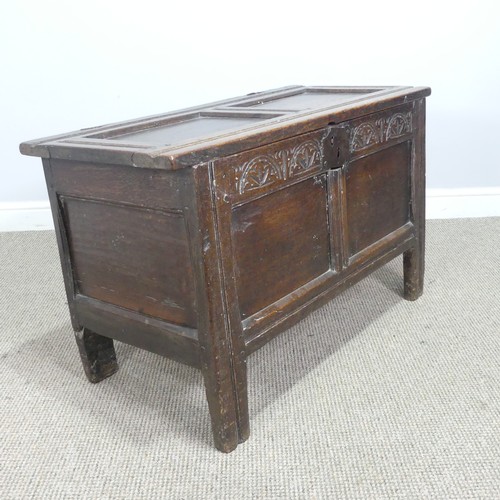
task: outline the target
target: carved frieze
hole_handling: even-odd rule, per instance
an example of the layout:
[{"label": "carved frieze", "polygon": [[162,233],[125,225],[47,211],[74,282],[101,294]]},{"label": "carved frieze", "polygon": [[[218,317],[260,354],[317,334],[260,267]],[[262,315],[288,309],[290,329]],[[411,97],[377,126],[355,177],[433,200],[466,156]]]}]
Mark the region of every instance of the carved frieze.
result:
[{"label": "carved frieze", "polygon": [[310,139],[293,147],[263,154],[253,158],[235,168],[235,174],[236,188],[240,194],[269,185],[281,180],[285,180],[299,175],[304,172],[321,167],[323,162],[323,150],[320,140]]},{"label": "carved frieze", "polygon": [[386,118],[366,121],[355,127],[351,134],[350,147],[351,152],[359,151],[367,148],[373,145],[382,143],[392,139],[400,137],[412,131],[412,112],[405,112],[403,113],[396,113]]}]

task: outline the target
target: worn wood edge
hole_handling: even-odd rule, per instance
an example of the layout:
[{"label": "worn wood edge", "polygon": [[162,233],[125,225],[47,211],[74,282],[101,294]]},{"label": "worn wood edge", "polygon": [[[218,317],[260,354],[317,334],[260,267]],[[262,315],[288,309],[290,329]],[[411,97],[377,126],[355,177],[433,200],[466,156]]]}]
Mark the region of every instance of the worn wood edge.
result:
[{"label": "worn wood edge", "polygon": [[242,323],[245,337],[252,336],[252,330],[257,330],[265,328],[268,324],[278,321],[281,316],[284,316],[295,308],[302,302],[309,300],[310,296],[315,294],[322,293],[322,289],[328,287],[328,283],[338,274],[334,271],[329,269],[283,297],[244,319]]},{"label": "worn wood edge", "polygon": [[337,282],[330,287],[293,310],[289,316],[282,317],[264,329],[260,329],[257,333],[247,337],[246,342],[247,353],[250,354],[256,351],[283,331],[289,328],[304,318],[310,313],[328,302],[343,291],[360,281],[369,274],[404,252],[414,244],[414,239],[412,236],[378,258],[367,263],[353,272],[345,276],[341,281]]},{"label": "worn wood edge", "polygon": [[29,156],[34,156],[42,158],[50,158],[49,149],[44,145],[39,144],[44,141],[39,139],[40,140],[26,141],[19,145],[19,150],[21,154]]},{"label": "worn wood edge", "polygon": [[200,368],[199,345],[197,338],[197,330],[165,322],[155,318],[145,316],[111,304],[77,294],[74,300],[75,308],[79,322],[85,327],[99,334],[170,358],[196,368]]}]

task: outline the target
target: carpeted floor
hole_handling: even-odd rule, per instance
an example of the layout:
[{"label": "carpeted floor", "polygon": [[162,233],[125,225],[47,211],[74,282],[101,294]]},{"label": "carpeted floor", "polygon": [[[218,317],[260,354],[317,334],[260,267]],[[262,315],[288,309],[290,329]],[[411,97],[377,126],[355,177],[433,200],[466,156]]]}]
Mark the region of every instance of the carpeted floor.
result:
[{"label": "carpeted floor", "polygon": [[214,450],[201,377],[196,370],[116,342],[120,372],[100,384],[92,385],[84,378],[69,320],[53,232],[0,233],[0,498],[240,499],[255,498],[273,499],[500,498],[500,218],[432,221],[428,222],[426,291],[423,297],[413,304],[402,299],[402,261],[398,258],[267,345],[249,359],[251,438],[228,456]]}]

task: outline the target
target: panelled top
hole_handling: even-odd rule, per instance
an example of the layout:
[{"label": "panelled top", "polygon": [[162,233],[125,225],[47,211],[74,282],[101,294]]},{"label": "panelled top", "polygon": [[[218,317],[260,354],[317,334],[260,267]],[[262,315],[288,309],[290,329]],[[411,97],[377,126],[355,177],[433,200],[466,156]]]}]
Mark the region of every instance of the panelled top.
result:
[{"label": "panelled top", "polygon": [[237,153],[285,138],[319,129],[333,123],[337,123],[430,95],[430,89],[423,87],[315,87],[293,86],[254,94],[155,116],[88,129],[52,137],[22,143],[20,149],[23,154],[52,158],[130,165],[138,167],[175,169],[194,165],[220,157]]}]

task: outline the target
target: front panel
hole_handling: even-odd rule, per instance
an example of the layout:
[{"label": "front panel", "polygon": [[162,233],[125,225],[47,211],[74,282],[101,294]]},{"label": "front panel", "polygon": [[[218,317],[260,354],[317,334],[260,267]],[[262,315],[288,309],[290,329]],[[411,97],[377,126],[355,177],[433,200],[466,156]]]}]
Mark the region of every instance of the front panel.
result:
[{"label": "front panel", "polygon": [[247,203],[234,209],[231,222],[238,295],[242,319],[256,313],[324,273],[330,269],[330,255],[328,229],[326,174],[306,180]]},{"label": "front panel", "polygon": [[412,188],[411,181],[413,149],[413,104],[364,117],[349,123],[347,127],[349,139],[347,160],[342,170],[345,195],[345,241],[349,264],[355,264],[370,257],[375,245],[377,253],[382,246],[390,246],[400,233],[411,232],[412,218],[411,208]]},{"label": "front panel", "polygon": [[226,285],[238,302],[238,321],[243,321],[243,329],[247,331],[283,313],[298,302],[304,302],[311,293],[323,289],[327,280],[338,271],[338,253],[333,249],[332,224],[339,218],[332,215],[332,194],[336,180],[327,171],[335,164],[334,143],[329,128],[294,137],[219,160],[214,165],[214,182],[221,239],[222,258],[226,276]]},{"label": "front panel", "polygon": [[364,266],[414,237],[411,208],[412,190],[411,180],[413,151],[413,103],[340,124],[333,124],[318,131],[290,138],[216,161],[213,166],[215,195],[221,238],[221,254],[230,300],[238,303],[237,314],[247,338],[254,339],[256,335],[304,307],[315,297],[342,283]]},{"label": "front panel", "polygon": [[407,141],[352,161],[347,165],[345,173],[346,183],[347,217],[349,256],[353,256],[402,226],[408,222],[410,217],[410,173],[411,143]]}]

